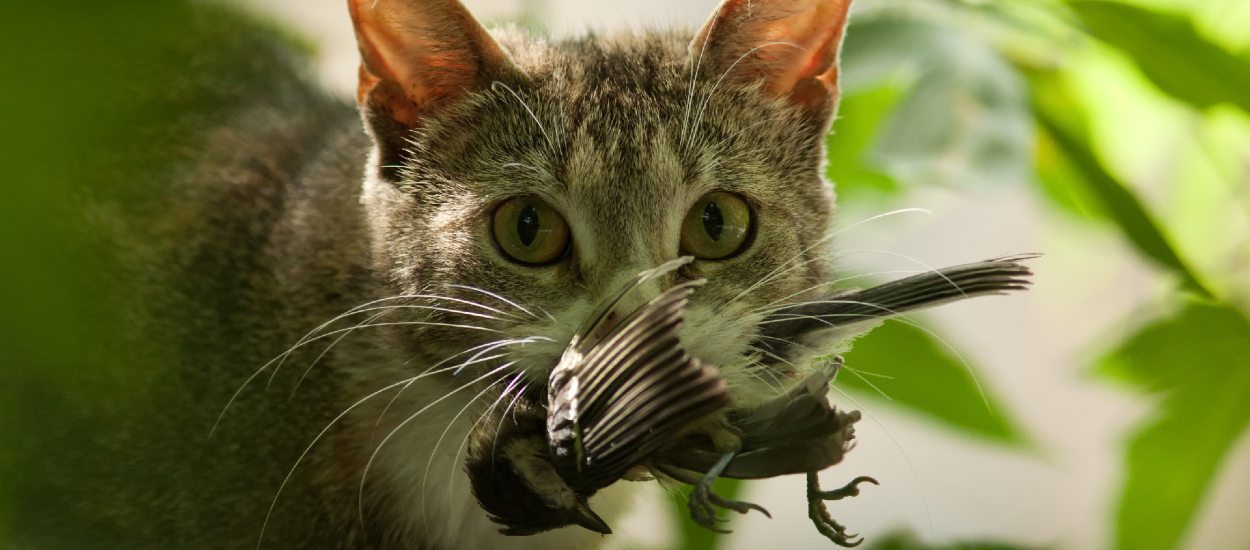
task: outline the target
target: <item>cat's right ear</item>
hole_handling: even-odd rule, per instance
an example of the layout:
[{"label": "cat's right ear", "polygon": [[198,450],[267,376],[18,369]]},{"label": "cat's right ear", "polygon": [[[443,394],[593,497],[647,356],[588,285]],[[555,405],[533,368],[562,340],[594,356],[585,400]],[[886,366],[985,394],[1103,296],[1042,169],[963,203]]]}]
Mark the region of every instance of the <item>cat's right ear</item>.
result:
[{"label": "cat's right ear", "polygon": [[382,166],[399,164],[403,145],[411,130],[421,125],[423,119],[470,93],[515,70],[507,55],[458,0],[347,0],[362,60],[359,72],[357,99],[379,151]]},{"label": "cat's right ear", "polygon": [[814,116],[823,134],[836,111],[839,96],[838,58],[852,0],[724,0],[690,45],[690,58],[695,70],[714,80],[747,85],[758,84],[762,93],[787,100]]}]

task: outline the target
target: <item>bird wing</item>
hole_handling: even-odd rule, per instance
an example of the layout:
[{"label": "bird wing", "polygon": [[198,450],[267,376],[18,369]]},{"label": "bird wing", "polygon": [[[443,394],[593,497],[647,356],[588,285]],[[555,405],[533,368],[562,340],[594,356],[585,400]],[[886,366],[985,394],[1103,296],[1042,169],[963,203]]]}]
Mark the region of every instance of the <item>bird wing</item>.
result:
[{"label": "bird wing", "polygon": [[831,329],[844,329],[851,333],[866,329],[863,325],[877,322],[881,319],[911,311],[932,307],[968,298],[1027,289],[1032,271],[1020,262],[1038,257],[1034,255],[1016,255],[933,270],[866,289],[840,292],[821,300],[802,303],[773,312],[762,324],[757,345],[775,353],[784,355],[786,344],[807,333]]},{"label": "bird wing", "polygon": [[548,432],[553,460],[569,484],[591,490],[609,485],[703,419],[731,404],[727,388],[714,369],[691,356],[680,346],[679,335],[688,298],[701,281],[673,287],[645,304],[609,331],[574,364],[564,365],[563,376],[553,376],[549,393]]}]

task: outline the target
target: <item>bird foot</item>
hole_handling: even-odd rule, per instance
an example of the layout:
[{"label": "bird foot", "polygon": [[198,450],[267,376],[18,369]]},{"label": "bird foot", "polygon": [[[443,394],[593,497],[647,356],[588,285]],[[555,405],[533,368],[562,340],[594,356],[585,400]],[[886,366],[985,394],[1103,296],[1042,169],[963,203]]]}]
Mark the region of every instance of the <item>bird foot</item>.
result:
[{"label": "bird foot", "polygon": [[845,547],[855,547],[862,543],[863,539],[857,534],[845,532],[847,528],[832,518],[826,506],[826,501],[837,500],[858,495],[860,491],[859,484],[866,483],[879,484],[874,478],[866,476],[857,477],[842,488],[827,491],[821,490],[816,472],[808,472],[807,477],[807,492],[809,516],[820,533],[828,538],[837,545]]},{"label": "bird foot", "polygon": [[771,518],[771,514],[762,506],[749,502],[726,499],[717,494],[712,490],[710,480],[705,484],[701,479],[694,487],[689,497],[688,506],[692,518],[695,523],[703,527],[718,533],[730,533],[730,530],[715,526],[717,522],[724,522],[728,520],[718,517],[717,508],[729,509],[744,515],[751,510],[758,511]]},{"label": "bird foot", "polygon": [[694,486],[688,500],[688,506],[693,522],[712,531],[720,533],[730,533],[730,530],[717,527],[715,523],[728,521],[719,517],[717,508],[729,509],[743,515],[754,509],[771,518],[771,514],[763,507],[753,503],[728,499],[717,494],[712,488],[714,482],[733,459],[736,453],[731,452],[726,454],[705,474],[701,476],[682,470],[664,468],[664,473],[675,480]]}]

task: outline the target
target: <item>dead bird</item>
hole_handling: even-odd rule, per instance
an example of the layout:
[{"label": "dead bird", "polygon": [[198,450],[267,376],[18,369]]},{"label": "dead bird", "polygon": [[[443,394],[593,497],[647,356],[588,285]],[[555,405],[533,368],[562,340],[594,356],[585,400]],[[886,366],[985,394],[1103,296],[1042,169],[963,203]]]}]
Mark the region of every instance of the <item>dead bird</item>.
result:
[{"label": "dead bird", "polygon": [[[799,473],[807,474],[809,515],[821,533],[840,546],[856,546],[862,541],[830,516],[824,502],[858,495],[859,485],[878,481],[862,475],[838,490],[821,490],[816,473],[841,461],[854,444],[853,424],[860,419],[859,411],[839,411],[826,397],[842,360],[836,356],[789,391],[753,408],[736,407],[716,369],[683,350],[679,337],[683,308],[702,280],[679,283],[624,316],[616,311],[623,298],[652,280],[691,261],[683,257],[642,273],[593,312],[577,331],[550,377],[546,404],[529,403],[482,424],[483,430],[473,437],[466,465],[476,498],[505,534],[526,535],[572,524],[605,534],[612,532],[606,522],[591,510],[586,500],[597,491],[622,479],[637,480],[660,476],[694,486],[689,502],[693,521],[715,531],[716,508],[769,513],[756,504],[722,498],[710,489],[716,478],[760,479]],[[760,339],[776,359],[817,331],[846,330],[905,312],[970,297],[1025,289],[1031,272],[1021,262],[1033,256],[1014,256],[936,270],[859,291],[849,291],[773,313],[761,326]]]},{"label": "dead bird", "polygon": [[551,370],[546,404],[528,403],[510,417],[502,413],[492,422],[479,423],[484,429],[471,439],[466,465],[478,501],[507,534],[526,535],[572,524],[605,534],[612,530],[585,502],[595,492],[623,478],[642,479],[647,461],[662,447],[670,445],[691,428],[732,404],[727,385],[717,376],[715,368],[704,364],[681,347],[679,335],[689,295],[704,282],[696,279],[670,288],[621,319],[617,311],[622,299],[646,283],[692,261],[688,256],[642,273],[597,308],[574,334],[558,364]]}]

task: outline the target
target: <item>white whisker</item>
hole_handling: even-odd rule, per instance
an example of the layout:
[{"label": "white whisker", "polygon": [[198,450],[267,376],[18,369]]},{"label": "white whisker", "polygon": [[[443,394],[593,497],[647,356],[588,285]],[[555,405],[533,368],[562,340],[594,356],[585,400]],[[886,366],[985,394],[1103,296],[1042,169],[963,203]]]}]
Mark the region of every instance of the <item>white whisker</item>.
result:
[{"label": "white whisker", "polygon": [[[443,440],[460,417],[479,399],[485,394],[507,378],[506,373],[497,380],[488,385],[480,391],[463,406],[452,418],[439,436],[430,452],[423,474],[422,482],[420,487],[421,501],[421,506],[424,523],[426,510],[425,501],[425,497],[429,471],[435,456]],[[363,518],[363,502],[358,502],[361,517]],[[453,463],[455,462],[455,458],[453,454]],[[452,502],[451,498],[446,502]]]},{"label": "white whisker", "polygon": [[[449,307],[418,305],[388,305],[384,306],[371,307],[356,312],[376,311],[381,310],[379,314],[373,315],[346,330],[322,350],[304,371],[291,390],[291,396],[295,396],[295,393],[314,366],[336,345],[357,329],[377,325],[370,323],[391,311],[403,309],[413,309],[448,312],[455,314],[467,315],[492,320],[503,321],[498,317],[477,312],[457,310]],[[270,379],[277,374],[277,367],[274,367],[274,374],[270,374]],[[446,296],[430,296],[445,300]]]},{"label": "white whisker", "polygon": [[373,315],[360,322],[350,330],[345,331],[324,348],[320,353],[308,366],[294,385],[288,397],[293,399],[302,383],[312,371],[313,369],[330,350],[355,330],[371,323],[393,310],[388,308]]},{"label": "white whisker", "polygon": [[[550,340],[544,337],[534,336],[518,339],[507,339],[494,341],[467,349],[442,360],[428,368],[422,373],[423,377],[426,373],[437,374],[450,371],[458,373],[462,369],[472,363],[478,363],[502,357],[507,354],[501,354],[485,358],[480,358],[482,354],[504,347],[512,345],[522,345],[535,341]],[[454,366],[433,371],[439,366],[457,357],[475,351],[479,352],[469,359]],[[381,412],[375,426],[379,425],[382,419],[398,397],[405,392],[411,383],[400,389]]]},{"label": "white whisker", "polygon": [[[516,421],[515,412],[515,405],[525,394],[529,390],[529,385],[527,382],[517,393],[517,394],[503,412],[501,418],[505,415],[506,417],[510,409],[513,413],[512,419],[515,424]],[[497,430],[494,436],[491,449],[492,466],[497,446],[499,432]]]},{"label": "white whisker", "polygon": [[514,307],[524,312],[534,319],[538,317],[528,309],[513,301],[499,294],[480,288],[466,285],[454,284],[449,284],[448,287],[462,289],[480,293],[489,296]]},{"label": "white whisker", "polygon": [[[363,503],[363,497],[368,475],[372,465],[380,452],[393,436],[427,410],[465,389],[493,375],[514,365],[514,361],[499,366],[451,391],[447,392],[441,397],[429,403],[405,419],[389,432],[377,446],[366,463],[361,475],[361,479],[358,491],[358,502]],[[362,525],[364,524],[363,509],[363,504],[361,510]]]},{"label": "white whisker", "polygon": [[915,263],[925,268],[926,273],[930,272],[939,276],[966,297],[961,285],[957,284],[944,274],[938,269],[914,257],[904,254],[878,249],[860,249],[858,250],[849,250],[842,253],[846,255],[860,253],[874,253],[893,256],[905,259]]},{"label": "white whisker", "polygon": [[[315,341],[335,335],[352,332],[358,329],[376,326],[388,326],[384,324],[359,324],[355,326],[321,334],[317,334],[338,321],[354,315],[393,309],[422,309],[461,314],[492,320],[502,321],[502,319],[478,313],[436,306],[428,306],[404,304],[391,306],[375,306],[375,304],[402,299],[413,299],[418,298],[448,300],[478,307],[503,314],[512,315],[505,312],[466,300],[451,297],[425,294],[406,294],[377,299],[354,307],[322,323],[302,336],[297,342],[256,369],[233,393],[219,414],[209,431],[208,438],[212,437],[229,409],[247,387],[267,369],[272,368],[266,387],[270,386],[288,357],[297,350]],[[478,327],[424,322],[436,326],[453,327],[497,331],[483,327]],[[296,383],[296,389],[302,380]]]},{"label": "white whisker", "polygon": [[527,103],[512,88],[502,81],[495,81],[490,84],[492,88],[498,87],[507,90],[521,105],[527,112],[539,128],[552,153],[555,158],[559,156],[558,150],[555,144],[552,140],[541,122],[535,113]]},{"label": "white whisker", "polygon": [[684,150],[688,150],[689,144],[687,138],[689,130],[689,121],[694,99],[694,93],[702,63],[706,50],[716,26],[719,21],[719,17],[714,17],[706,34],[703,42],[700,46],[700,50],[692,69],[688,87],[688,92],[683,115],[681,138],[681,142]]},{"label": "white whisker", "polygon": [[273,498],[267,512],[258,537],[257,546],[258,550],[261,546],[267,525],[271,517],[281,493],[289,482],[295,471],[314,446],[319,442],[332,427],[353,410],[370,399],[388,390],[409,382],[409,378],[386,386],[369,394],[357,401],[333,418],[317,435],[302,452],[284,478]]},{"label": "white whisker", "polygon": [[[452,501],[457,468],[461,465],[460,457],[467,446],[469,440],[482,421],[490,417],[495,409],[499,405],[524,377],[524,373],[517,373],[489,408],[470,426],[452,458],[448,479],[448,502]],[[507,407],[499,417],[501,419],[507,415]],[[496,428],[495,436],[500,432]]]},{"label": "white whisker", "polygon": [[[927,210],[919,208],[902,208],[876,215],[831,232],[827,235],[799,251],[751,286],[742,291],[725,305],[733,303],[769,282],[779,274],[777,272],[787,268],[788,264],[800,258],[813,249],[846,232],[865,224],[891,216],[904,213],[932,213]],[[810,259],[799,265],[805,265],[814,259]],[[817,256],[816,259],[822,258],[827,256]]]},{"label": "white whisker", "polygon": [[[747,368],[742,370],[753,376],[772,389],[779,395],[786,390],[784,382],[774,373],[772,368],[764,364],[763,368],[755,369]],[[757,346],[747,345],[748,349],[789,365],[797,372],[802,372],[792,362],[778,355]],[[757,371],[761,371],[767,373],[773,380],[773,384],[764,379]]]},{"label": "white whisker", "polygon": [[876,385],[867,379],[865,376],[855,369],[847,367],[844,364],[843,367],[858,378],[872,389],[882,396],[885,399],[892,402],[893,400],[890,396]]},{"label": "white whisker", "polygon": [[559,321],[549,312],[545,309],[540,306],[537,307],[548,319],[554,323]]},{"label": "white whisker", "polygon": [[740,63],[748,57],[757,51],[767,47],[782,45],[800,49],[803,49],[793,42],[781,41],[775,41],[762,43],[752,48],[740,56],[724,71],[714,84],[705,97],[695,118],[693,129],[694,134],[691,135],[690,140],[695,141],[698,129],[703,119],[704,114],[714,94],[728,74]]},{"label": "white whisker", "polygon": [[804,304],[809,302],[784,302],[794,297],[821,288],[836,285],[851,280],[861,278],[871,277],[879,275],[898,274],[915,274],[919,272],[912,270],[892,270],[890,271],[880,271],[861,274],[851,275],[815,284],[752,309],[750,313],[771,313],[778,310]]},{"label": "white whisker", "polygon": [[418,297],[430,298],[450,301],[479,308],[502,315],[507,315],[515,319],[524,320],[524,318],[508,311],[506,311],[464,298],[431,294],[419,294]]},{"label": "white whisker", "polygon": [[211,438],[230,407],[249,384],[276,361],[281,361],[308,338],[342,318],[355,314],[359,309],[383,302],[403,298],[403,296],[391,296],[370,301],[352,308],[319,325],[305,334],[291,347],[268,361],[255,371],[237,388],[219,414],[209,432],[209,438]]}]

